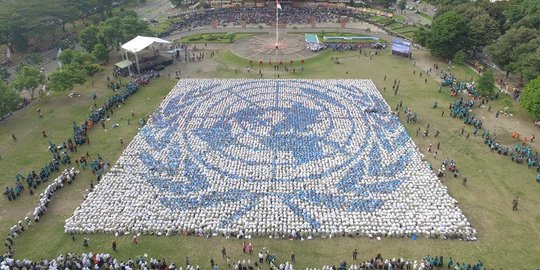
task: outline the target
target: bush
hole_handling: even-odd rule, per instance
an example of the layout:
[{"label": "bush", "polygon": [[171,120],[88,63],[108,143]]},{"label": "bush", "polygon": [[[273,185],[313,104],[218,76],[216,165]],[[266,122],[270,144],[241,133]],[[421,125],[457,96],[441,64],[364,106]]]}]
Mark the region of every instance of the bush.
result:
[{"label": "bush", "polygon": [[534,116],[535,118],[540,119],[540,76],[534,80],[530,81],[525,87],[522,92],[520,100],[521,106]]},{"label": "bush", "polygon": [[467,54],[463,51],[459,51],[454,55],[453,62],[460,65],[466,64],[465,63],[467,59]]},{"label": "bush", "polygon": [[203,37],[201,36],[194,36],[187,39],[190,41],[197,41],[203,39]]}]

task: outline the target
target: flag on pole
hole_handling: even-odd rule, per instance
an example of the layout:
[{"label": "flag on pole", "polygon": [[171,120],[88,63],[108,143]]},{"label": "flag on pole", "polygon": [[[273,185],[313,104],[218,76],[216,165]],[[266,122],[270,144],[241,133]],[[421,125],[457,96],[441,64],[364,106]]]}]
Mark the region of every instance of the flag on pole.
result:
[{"label": "flag on pole", "polygon": [[279,0],[276,0],[276,5],[277,9],[280,9],[281,11],[282,8],[279,2]]}]

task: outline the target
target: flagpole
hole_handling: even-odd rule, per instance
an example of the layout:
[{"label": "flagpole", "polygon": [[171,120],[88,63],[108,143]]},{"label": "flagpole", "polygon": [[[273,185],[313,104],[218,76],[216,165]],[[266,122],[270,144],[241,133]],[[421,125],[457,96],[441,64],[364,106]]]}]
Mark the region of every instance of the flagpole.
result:
[{"label": "flagpole", "polygon": [[276,48],[277,48],[279,40],[278,37],[279,24],[278,9],[278,5],[277,3],[279,2],[276,2],[276,42],[275,44]]}]

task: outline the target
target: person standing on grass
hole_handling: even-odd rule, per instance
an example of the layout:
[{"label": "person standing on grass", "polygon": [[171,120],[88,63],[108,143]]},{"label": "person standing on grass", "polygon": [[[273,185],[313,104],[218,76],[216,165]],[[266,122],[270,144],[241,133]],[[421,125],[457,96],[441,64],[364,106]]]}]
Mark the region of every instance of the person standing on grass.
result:
[{"label": "person standing on grass", "polygon": [[250,256],[252,255],[253,251],[253,245],[250,241],[248,245],[247,249],[248,247],[248,252]]},{"label": "person standing on grass", "polygon": [[112,241],[112,250],[116,252],[117,250],[117,245],[115,241]]},{"label": "person standing on grass", "polygon": [[357,260],[357,256],[358,254],[357,249],[354,249],[353,253],[352,251],[352,258],[353,260]]},{"label": "person standing on grass", "polygon": [[242,252],[245,253],[246,253],[246,250],[247,246],[245,240],[242,244]]},{"label": "person standing on grass", "polygon": [[261,265],[264,261],[264,256],[262,252],[262,251],[258,253],[259,261],[259,262]]},{"label": "person standing on grass", "polygon": [[222,258],[226,258],[226,248],[224,247],[223,246],[221,252]]},{"label": "person standing on grass", "polygon": [[451,269],[449,268],[453,265],[453,261],[451,257],[450,257],[447,264],[447,269]]},{"label": "person standing on grass", "polygon": [[513,206],[512,210],[515,211],[519,210],[518,209],[518,203],[519,205],[518,197],[517,197],[513,199]]}]

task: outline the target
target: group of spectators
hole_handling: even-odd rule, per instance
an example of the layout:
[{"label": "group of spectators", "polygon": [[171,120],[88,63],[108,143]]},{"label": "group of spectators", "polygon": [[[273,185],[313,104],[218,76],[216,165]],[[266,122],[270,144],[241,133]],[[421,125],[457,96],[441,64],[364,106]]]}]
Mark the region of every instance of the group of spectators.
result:
[{"label": "group of spectators", "polygon": [[[55,269],[120,269],[124,270],[141,269],[151,269],[168,270],[183,269],[184,265],[178,265],[165,259],[148,258],[144,256],[138,256],[134,259],[120,260],[107,253],[97,253],[90,252],[79,255],[74,253],[60,254],[57,258],[49,260],[43,259],[35,262],[27,259],[15,259],[10,256],[0,256],[0,270],[17,269],[27,269],[32,270]],[[417,260],[398,258],[384,258],[379,254],[362,262],[358,262],[358,252],[353,250],[353,264],[342,261],[335,265],[325,265],[320,268],[306,268],[306,270],[366,270],[370,269],[401,270],[423,270],[442,269],[465,270],[485,270],[482,260],[472,263],[454,261],[451,257],[447,259],[443,255],[433,257],[429,255]],[[259,253],[259,260],[240,260],[236,263],[231,263],[231,258],[227,256],[223,252],[226,248],[222,249],[222,258],[227,261],[223,263],[223,269],[246,270],[259,270],[267,267],[271,270],[294,270],[295,258],[294,252],[290,256],[290,261],[279,262],[276,256],[264,251]],[[202,268],[197,265],[193,265],[188,257],[185,258],[185,270],[198,270]],[[210,259],[210,269],[215,270],[219,269],[217,261]]]},{"label": "group of spectators", "polygon": [[135,260],[130,259],[126,261],[121,261],[106,253],[95,253],[90,252],[79,255],[74,253],[62,254],[56,258],[51,260],[43,259],[35,262],[27,259],[14,259],[11,257],[4,257],[0,256],[0,270],[20,269],[37,270],[49,269],[53,270],[60,269],[120,269],[124,270],[141,269],[156,269],[165,270],[163,269],[173,270],[177,269],[174,263],[168,263],[163,259],[153,259],[147,260],[142,256],[137,257]]},{"label": "group of spectators", "polygon": [[[193,12],[181,15],[182,20],[176,23],[171,24],[171,31],[186,29],[190,29],[203,26],[210,25],[213,20],[217,20],[218,24],[224,26],[229,24],[236,25],[241,25],[244,21],[248,24],[265,24],[270,25],[275,22],[276,10],[274,6],[268,7],[246,7],[224,8],[209,9],[198,12]],[[303,6],[290,6],[282,5],[283,9],[279,13],[279,19],[280,23],[291,24],[310,24],[313,17],[319,23],[334,22],[338,20],[339,16],[356,17],[357,15],[353,11],[343,8],[315,7]]]},{"label": "group of spectators", "polygon": [[[473,110],[475,106],[480,107],[485,104],[489,104],[489,99],[477,98],[466,99],[459,97],[456,101],[450,104],[449,108],[452,117],[462,119],[464,125],[461,130],[461,135],[465,135],[468,140],[470,133],[465,134],[465,125],[473,126],[473,135],[482,135],[483,142],[490,148],[491,152],[495,152],[501,155],[509,156],[512,161],[521,164],[527,164],[528,168],[532,168],[536,170],[537,174],[536,181],[540,183],[540,166],[538,156],[538,152],[533,150],[530,145],[535,139],[535,135],[521,138],[518,132],[514,132],[512,136],[516,143],[515,147],[504,145],[497,140],[497,134],[488,130],[483,126],[483,122],[479,118],[475,117]],[[446,74],[443,78],[442,86],[450,86],[452,92],[457,94],[457,91],[463,90],[460,87],[456,88],[457,84],[466,85],[462,82],[459,82],[450,75]],[[491,111],[491,106],[488,106],[488,112]],[[499,114],[499,111],[496,111],[496,118]],[[469,91],[470,94],[476,96]]]},{"label": "group of spectators", "polygon": [[[45,189],[40,195],[39,203],[32,213],[32,217],[35,222],[39,222],[40,218],[47,210],[48,205],[54,194],[54,193],[60,189],[66,184],[70,185],[74,181],[76,176],[80,172],[72,168],[69,170],[65,169],[63,173],[49,184]],[[25,226],[22,220],[19,220],[18,223],[12,226],[6,238],[5,243],[6,251],[4,255],[8,257],[12,257],[14,252],[13,243],[13,239],[17,237],[25,231]],[[25,220],[26,226],[30,226],[32,222],[31,218],[27,215],[24,220]]]},{"label": "group of spectators", "polygon": [[[48,150],[53,154],[52,160],[44,165],[40,170],[33,170],[26,176],[22,173],[18,173],[15,178],[15,186],[6,186],[3,193],[4,197],[10,201],[15,200],[20,197],[26,188],[32,196],[33,190],[37,188],[40,184],[48,181],[52,173],[59,171],[62,165],[68,165],[72,163],[71,157],[69,153],[77,153],[77,147],[86,143],[90,143],[87,133],[89,129],[91,129],[95,123],[101,122],[104,127],[106,121],[114,112],[114,108],[124,103],[126,99],[137,91],[140,86],[147,85],[151,79],[155,77],[156,72],[147,72],[140,76],[136,76],[132,78],[132,82],[126,85],[123,91],[112,96],[105,102],[101,108],[92,111],[83,124],[79,126],[74,121],[72,126],[74,131],[73,139],[69,138],[61,144],[57,145],[49,140]],[[83,159],[77,160],[77,164],[86,165]],[[42,134],[45,139],[48,136],[44,130]],[[15,135],[12,135],[13,141],[17,141]],[[98,175],[99,170],[93,172]],[[96,97],[94,94],[94,102]],[[109,78],[109,83],[112,83]]]},{"label": "group of spectators", "polygon": [[15,200],[21,196],[25,188],[28,189],[30,195],[32,195],[34,190],[41,184],[47,182],[52,173],[60,170],[61,165],[66,165],[71,164],[71,160],[69,152],[75,152],[77,148],[73,146],[71,139],[68,139],[68,145],[64,142],[59,146],[49,141],[49,150],[53,156],[52,160],[44,165],[39,171],[39,174],[34,169],[25,177],[22,173],[18,173],[15,177],[15,187],[6,186],[4,191],[4,195],[9,201]]}]

